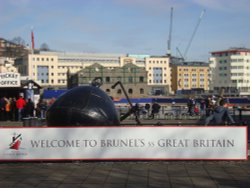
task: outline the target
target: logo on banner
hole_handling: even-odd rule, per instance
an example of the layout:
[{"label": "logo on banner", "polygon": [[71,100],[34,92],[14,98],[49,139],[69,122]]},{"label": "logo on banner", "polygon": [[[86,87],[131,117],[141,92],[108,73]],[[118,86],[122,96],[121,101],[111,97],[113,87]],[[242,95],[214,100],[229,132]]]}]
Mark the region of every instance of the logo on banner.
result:
[{"label": "logo on banner", "polygon": [[15,132],[12,138],[12,141],[9,146],[10,146],[9,149],[18,150],[20,149],[20,147],[22,140],[22,136],[23,135],[19,134],[17,136]]},{"label": "logo on banner", "polygon": [[10,143],[8,145],[8,149],[7,147],[4,153],[4,155],[6,155],[17,158],[22,158],[22,156],[24,156],[28,155],[28,153],[24,151],[27,150],[23,147],[22,146],[22,140],[23,142],[22,134],[18,133],[13,133],[9,140],[10,140]]}]

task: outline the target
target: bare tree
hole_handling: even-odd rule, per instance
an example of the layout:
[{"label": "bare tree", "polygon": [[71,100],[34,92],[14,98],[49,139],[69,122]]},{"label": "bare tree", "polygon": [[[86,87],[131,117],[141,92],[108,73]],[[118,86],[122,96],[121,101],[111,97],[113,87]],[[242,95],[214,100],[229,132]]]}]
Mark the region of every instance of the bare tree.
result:
[{"label": "bare tree", "polygon": [[26,46],[24,45],[26,44],[24,39],[22,37],[19,36],[15,37],[10,41],[18,45]]}]

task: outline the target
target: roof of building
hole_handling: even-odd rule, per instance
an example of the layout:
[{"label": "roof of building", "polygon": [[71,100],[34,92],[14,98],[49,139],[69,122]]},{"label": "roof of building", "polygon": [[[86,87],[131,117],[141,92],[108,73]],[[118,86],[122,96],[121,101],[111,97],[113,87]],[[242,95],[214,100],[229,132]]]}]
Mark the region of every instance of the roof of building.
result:
[{"label": "roof of building", "polygon": [[189,62],[179,62],[173,63],[170,65],[181,66],[208,66],[210,65],[206,62],[191,61]]},{"label": "roof of building", "polygon": [[217,51],[211,52],[212,55],[216,54],[229,53],[244,52],[250,52],[250,49],[246,48],[240,48],[232,47],[234,48],[230,48],[226,50]]}]

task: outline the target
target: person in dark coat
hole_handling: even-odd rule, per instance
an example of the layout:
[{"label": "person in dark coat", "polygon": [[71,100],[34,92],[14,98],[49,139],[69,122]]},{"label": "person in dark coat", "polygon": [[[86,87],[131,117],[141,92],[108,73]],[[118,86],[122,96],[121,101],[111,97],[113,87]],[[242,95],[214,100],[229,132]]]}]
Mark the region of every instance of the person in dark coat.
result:
[{"label": "person in dark coat", "polygon": [[230,114],[228,109],[227,106],[226,100],[221,100],[219,106],[218,106],[214,109],[214,113],[206,118],[205,121],[205,125],[210,125],[208,124],[213,123],[215,125],[225,125],[228,120],[229,120],[231,124],[235,124],[235,122],[231,115]]},{"label": "person in dark coat", "polygon": [[154,119],[155,114],[158,114],[160,110],[161,106],[157,103],[155,101],[152,105],[152,109],[150,118],[153,119]]},{"label": "person in dark coat", "polygon": [[29,98],[25,106],[25,113],[26,117],[33,117],[34,115],[34,102]]}]

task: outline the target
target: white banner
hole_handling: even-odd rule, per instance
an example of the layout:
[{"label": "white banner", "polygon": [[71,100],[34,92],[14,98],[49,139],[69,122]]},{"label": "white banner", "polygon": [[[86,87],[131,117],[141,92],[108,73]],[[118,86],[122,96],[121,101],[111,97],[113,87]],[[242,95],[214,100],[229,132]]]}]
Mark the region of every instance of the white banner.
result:
[{"label": "white banner", "polygon": [[243,126],[227,127],[159,127],[131,127],[128,126],[124,127],[75,127],[61,128],[39,127],[5,128],[0,128],[0,160],[91,160],[246,160],[248,156],[247,141],[247,127]]}]

